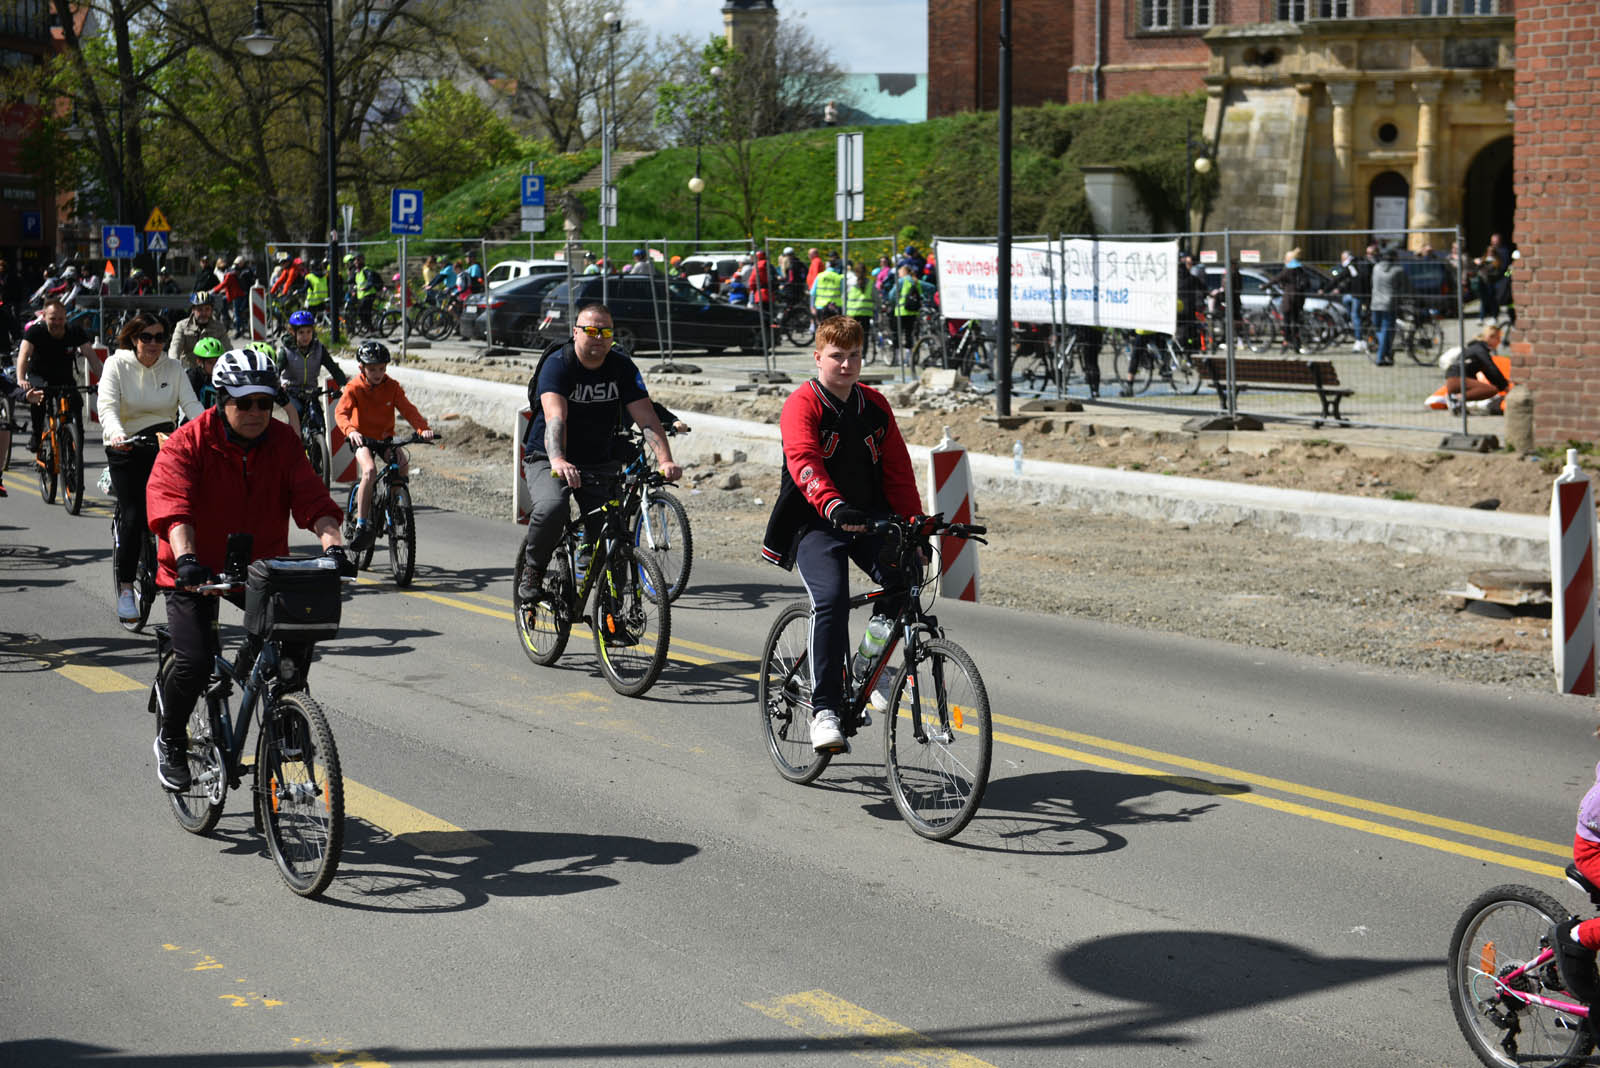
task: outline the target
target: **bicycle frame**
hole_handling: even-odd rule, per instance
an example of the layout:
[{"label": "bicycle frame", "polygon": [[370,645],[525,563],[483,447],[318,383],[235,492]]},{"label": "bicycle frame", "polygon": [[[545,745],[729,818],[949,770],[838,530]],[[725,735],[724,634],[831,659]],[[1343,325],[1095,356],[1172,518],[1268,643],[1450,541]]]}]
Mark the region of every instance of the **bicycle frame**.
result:
[{"label": "bicycle frame", "polygon": [[1587,1019],[1590,1012],[1589,1007],[1580,1002],[1563,1000],[1516,989],[1512,984],[1526,973],[1551,964],[1554,959],[1555,950],[1544,946],[1538,956],[1502,976],[1475,969],[1474,974],[1487,979],[1493,983],[1497,995],[1527,1004],[1534,1004],[1571,1015]]},{"label": "bicycle frame", "polygon": [[[642,481],[629,479],[626,472],[617,479],[623,490],[596,507],[570,520],[564,534],[560,550],[569,553],[575,584],[571,607],[574,612],[581,612],[596,584],[596,576],[603,572],[612,580],[611,560],[617,545],[631,542],[626,530],[626,518],[636,510],[643,498]],[[583,534],[584,520],[596,515],[601,516],[602,525],[589,562],[580,581],[576,574],[576,547]],[[616,596],[621,592],[612,588],[611,593]]]}]

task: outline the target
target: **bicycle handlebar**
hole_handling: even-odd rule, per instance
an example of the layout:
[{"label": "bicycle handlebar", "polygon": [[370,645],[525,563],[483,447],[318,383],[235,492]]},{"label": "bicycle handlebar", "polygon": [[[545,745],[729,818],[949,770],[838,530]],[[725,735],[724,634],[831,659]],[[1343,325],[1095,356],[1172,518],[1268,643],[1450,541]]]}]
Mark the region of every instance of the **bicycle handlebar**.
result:
[{"label": "bicycle handlebar", "polygon": [[930,516],[919,516],[909,520],[895,518],[876,520],[870,528],[874,533],[910,535],[925,540],[936,534],[940,534],[987,544],[987,539],[982,536],[987,533],[986,525],[946,523],[941,512]]},{"label": "bicycle handlebar", "polygon": [[439,444],[443,439],[436,433],[432,439],[423,439],[414,432],[410,437],[400,438],[387,438],[379,439],[362,436],[361,446],[376,450],[415,444]]}]

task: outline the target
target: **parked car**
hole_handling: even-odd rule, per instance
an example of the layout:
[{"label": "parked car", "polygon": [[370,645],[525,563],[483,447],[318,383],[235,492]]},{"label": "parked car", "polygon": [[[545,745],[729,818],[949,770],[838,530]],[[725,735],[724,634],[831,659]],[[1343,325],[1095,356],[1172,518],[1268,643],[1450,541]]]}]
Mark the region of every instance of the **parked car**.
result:
[{"label": "parked car", "polygon": [[697,289],[713,294],[717,292],[721,284],[735,273],[743,257],[752,254],[747,251],[704,251],[684,258],[679,266],[687,281]]},{"label": "parked car", "polygon": [[[1241,303],[1247,315],[1251,310],[1265,308],[1274,297],[1269,280],[1279,273],[1281,266],[1264,267],[1257,265],[1241,265],[1240,270],[1242,284]],[[1208,264],[1206,268],[1209,289],[1221,288],[1223,284],[1223,270],[1221,266]],[[1306,297],[1305,310],[1310,311],[1325,307],[1331,302],[1337,302],[1337,298],[1318,296],[1314,291]],[[1326,287],[1332,284],[1331,279],[1323,271],[1307,266],[1316,279],[1315,287]]]},{"label": "parked car", "polygon": [[503,260],[491,266],[486,275],[486,285],[491,288],[513,280],[535,274],[566,271],[565,260],[539,259],[537,260]]},{"label": "parked car", "polygon": [[1427,306],[1448,318],[1455,318],[1458,297],[1456,273],[1452,265],[1444,259],[1434,258],[1425,259],[1408,253],[1401,253],[1397,261],[1410,280],[1413,295],[1423,300]]},{"label": "parked car", "polygon": [[567,277],[563,267],[560,273],[544,272],[522,276],[496,286],[489,292],[471,295],[464,302],[459,320],[460,334],[467,340],[484,339],[491,335],[496,343],[528,348],[540,348],[543,343],[539,328],[543,315],[543,297],[553,286],[565,283]]},{"label": "parked car", "polygon": [[[735,346],[745,353],[761,352],[761,318],[757,310],[716,300],[697,288],[681,280],[668,281],[661,276],[609,276],[605,302],[613,314],[617,342],[627,352],[664,349],[667,332],[666,315],[671,317],[671,338],[675,347],[703,349],[713,355]],[[543,336],[549,340],[564,340],[570,336],[569,288],[564,279],[545,293]],[[585,276],[575,282],[570,302],[574,311],[602,300],[602,279],[598,276]]]}]

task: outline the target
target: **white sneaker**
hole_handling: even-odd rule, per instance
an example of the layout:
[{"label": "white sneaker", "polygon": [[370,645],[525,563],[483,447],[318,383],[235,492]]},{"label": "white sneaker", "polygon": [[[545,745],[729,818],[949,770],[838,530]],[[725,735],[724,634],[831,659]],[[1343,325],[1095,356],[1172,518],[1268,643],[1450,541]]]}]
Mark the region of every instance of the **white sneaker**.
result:
[{"label": "white sneaker", "polygon": [[1352,351],[1356,353],[1362,353],[1366,351],[1366,346],[1364,340],[1357,339],[1353,346]]},{"label": "white sneaker", "polygon": [[881,714],[886,712],[890,709],[891,690],[894,682],[891,671],[885,669],[874,688],[869,695],[868,703],[873,710]]},{"label": "white sneaker", "polygon": [[838,716],[831,711],[824,711],[816,714],[812,719],[810,732],[814,751],[818,752],[843,750],[847,748],[840,727]]}]

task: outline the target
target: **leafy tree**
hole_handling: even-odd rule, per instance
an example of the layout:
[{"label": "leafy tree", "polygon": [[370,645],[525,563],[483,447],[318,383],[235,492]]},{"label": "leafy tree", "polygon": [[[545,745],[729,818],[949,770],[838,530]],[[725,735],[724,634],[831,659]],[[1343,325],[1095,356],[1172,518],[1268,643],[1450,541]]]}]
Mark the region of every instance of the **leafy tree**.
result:
[{"label": "leafy tree", "polygon": [[417,182],[430,203],[489,168],[510,162],[520,155],[517,137],[508,122],[478,97],[447,81],[437,81],[424,90],[416,105],[394,128],[382,131],[379,142],[368,153],[390,182]]}]

